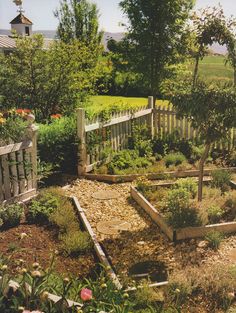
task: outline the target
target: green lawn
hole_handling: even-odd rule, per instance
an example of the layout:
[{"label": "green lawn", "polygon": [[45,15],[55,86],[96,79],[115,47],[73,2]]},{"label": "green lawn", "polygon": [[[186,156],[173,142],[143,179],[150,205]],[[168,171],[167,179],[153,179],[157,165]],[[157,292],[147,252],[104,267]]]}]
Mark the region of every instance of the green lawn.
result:
[{"label": "green lawn", "polygon": [[[107,96],[101,95],[103,96],[92,96],[88,105],[87,103],[86,111],[90,114],[97,114],[102,111],[106,109],[113,108],[119,110],[123,110],[132,109],[140,107],[145,106],[148,104],[148,98],[129,97],[113,96]],[[168,101],[159,100],[158,99],[157,104],[158,105],[166,106],[168,103]]]},{"label": "green lawn", "polygon": [[[200,62],[199,69],[199,76],[203,78],[208,80],[223,81],[233,81],[233,68],[228,65],[225,66],[225,57],[223,56],[207,56]],[[194,68],[194,64],[193,63],[190,67],[192,71]]]}]

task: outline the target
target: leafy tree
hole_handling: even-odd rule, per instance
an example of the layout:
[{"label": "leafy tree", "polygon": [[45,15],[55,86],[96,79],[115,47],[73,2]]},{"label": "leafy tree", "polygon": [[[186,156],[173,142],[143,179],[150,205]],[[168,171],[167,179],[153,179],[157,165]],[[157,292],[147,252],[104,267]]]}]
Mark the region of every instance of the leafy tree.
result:
[{"label": "leafy tree", "polygon": [[90,2],[86,0],[60,0],[60,8],[55,11],[55,15],[59,21],[59,25],[57,31],[59,38],[65,42],[69,42],[73,39],[78,39],[87,45],[95,47],[100,45],[103,33],[98,30],[99,26],[98,19],[98,10],[96,4]]},{"label": "leafy tree", "polygon": [[2,107],[3,109],[15,107],[32,108],[39,119],[47,120],[51,114],[59,113],[70,114],[75,108],[78,101],[82,101],[86,95],[93,91],[97,76],[97,57],[96,53],[78,41],[73,41],[68,44],[58,41],[53,42],[48,49],[43,49],[43,38],[40,34],[35,36],[19,38],[16,41],[16,50],[10,55],[0,57],[0,87],[3,98]]},{"label": "leafy tree", "polygon": [[235,54],[236,54],[234,29],[236,24],[236,20],[232,18],[227,19],[224,14],[223,10],[221,6],[217,7],[207,8],[200,11],[199,14],[194,13],[192,17],[193,27],[193,40],[195,48],[193,55],[195,59],[195,67],[193,75],[193,85],[195,85],[197,78],[199,65],[199,61],[207,55],[209,46],[216,42],[222,45],[226,45],[228,49],[229,56],[228,60],[235,70],[236,66],[236,59]]},{"label": "leafy tree", "polygon": [[195,1],[191,0],[124,0],[119,3],[123,11],[127,15],[129,22],[128,33],[125,39],[128,43],[132,64],[135,71],[142,74],[145,80],[150,88],[155,101],[162,80],[165,75],[165,69],[168,65],[179,62],[179,53],[183,47],[182,36],[185,31],[186,20],[188,19],[189,13],[193,6]]},{"label": "leafy tree", "polygon": [[193,128],[195,128],[205,143],[205,150],[200,160],[199,169],[200,170],[199,177],[198,196],[198,200],[202,201],[202,188],[204,165],[209,153],[211,147],[215,142],[226,139],[229,134],[230,129],[236,126],[236,94],[235,89],[229,86],[224,87],[215,85],[207,85],[202,82],[197,82],[193,89],[190,81],[189,84],[181,86],[175,92],[171,99],[172,102],[177,111],[178,115],[181,117],[187,116],[191,122]]}]

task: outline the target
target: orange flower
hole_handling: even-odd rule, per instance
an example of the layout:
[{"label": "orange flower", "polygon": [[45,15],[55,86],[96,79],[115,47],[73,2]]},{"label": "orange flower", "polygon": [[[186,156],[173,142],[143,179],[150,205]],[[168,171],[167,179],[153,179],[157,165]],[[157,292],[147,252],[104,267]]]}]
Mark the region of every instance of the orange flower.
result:
[{"label": "orange flower", "polygon": [[62,117],[62,115],[60,114],[55,114],[51,115],[51,118],[54,119],[58,119]]}]

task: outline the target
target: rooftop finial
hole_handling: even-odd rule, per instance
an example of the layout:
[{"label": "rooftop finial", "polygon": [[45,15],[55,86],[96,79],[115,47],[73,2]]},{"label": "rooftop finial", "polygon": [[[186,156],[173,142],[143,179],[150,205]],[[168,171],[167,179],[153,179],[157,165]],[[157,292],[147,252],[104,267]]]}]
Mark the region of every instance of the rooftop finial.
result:
[{"label": "rooftop finial", "polygon": [[16,5],[17,6],[19,7],[18,12],[22,13],[23,12],[24,12],[22,4],[24,2],[21,0],[13,0],[13,1]]}]

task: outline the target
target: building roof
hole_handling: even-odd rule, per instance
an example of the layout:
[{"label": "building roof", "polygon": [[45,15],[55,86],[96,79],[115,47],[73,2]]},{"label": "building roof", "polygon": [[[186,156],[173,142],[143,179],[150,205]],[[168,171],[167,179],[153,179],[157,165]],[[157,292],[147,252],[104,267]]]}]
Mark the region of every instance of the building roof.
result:
[{"label": "building roof", "polygon": [[[4,35],[0,35],[0,49],[15,49],[16,47],[16,45],[15,38]],[[44,38],[44,49],[48,49],[50,46],[55,40],[47,38]]]},{"label": "building roof", "polygon": [[15,40],[14,38],[4,35],[0,35],[0,49],[14,49],[16,47]]},{"label": "building roof", "polygon": [[19,24],[32,25],[33,23],[26,17],[21,13],[13,19],[10,23],[11,24]]}]

